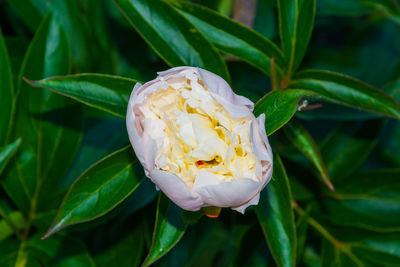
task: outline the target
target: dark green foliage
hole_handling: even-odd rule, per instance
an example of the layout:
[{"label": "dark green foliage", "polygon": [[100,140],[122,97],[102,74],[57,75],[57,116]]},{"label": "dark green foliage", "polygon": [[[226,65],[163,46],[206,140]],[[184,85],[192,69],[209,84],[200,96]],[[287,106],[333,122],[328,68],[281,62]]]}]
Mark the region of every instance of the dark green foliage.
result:
[{"label": "dark green foliage", "polygon": [[[4,0],[0,5],[0,266],[286,266],[398,266],[400,262],[400,5],[399,0],[269,0],[247,1],[221,0]],[[183,211],[173,203],[148,180],[129,143],[124,120],[128,101],[134,84],[156,78],[156,72],[180,65],[198,66],[220,75],[232,85],[234,91],[255,101],[254,115],[266,114],[265,126],[275,156],[273,178],[262,192],[258,206],[247,208],[245,215],[223,208],[218,219],[211,219],[198,212]],[[245,6],[236,6],[240,2],[258,2],[247,15],[255,20],[253,30],[232,19]]]}]

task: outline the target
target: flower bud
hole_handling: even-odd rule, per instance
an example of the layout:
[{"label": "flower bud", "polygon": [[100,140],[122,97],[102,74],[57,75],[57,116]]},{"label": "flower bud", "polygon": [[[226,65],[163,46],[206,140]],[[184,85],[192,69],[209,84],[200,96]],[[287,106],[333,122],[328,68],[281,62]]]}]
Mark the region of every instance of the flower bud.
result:
[{"label": "flower bud", "polygon": [[269,181],[272,174],[272,154],[265,131],[265,115],[263,114],[256,119],[252,112],[254,105],[249,99],[235,94],[225,80],[215,74],[199,68],[189,67],[178,67],[159,73],[157,78],[142,85],[136,83],[129,101],[126,122],[130,141],[140,162],[144,167],[146,176],[175,203],[183,209],[194,211],[206,206],[229,207],[243,213],[248,206],[258,204],[260,192]]}]

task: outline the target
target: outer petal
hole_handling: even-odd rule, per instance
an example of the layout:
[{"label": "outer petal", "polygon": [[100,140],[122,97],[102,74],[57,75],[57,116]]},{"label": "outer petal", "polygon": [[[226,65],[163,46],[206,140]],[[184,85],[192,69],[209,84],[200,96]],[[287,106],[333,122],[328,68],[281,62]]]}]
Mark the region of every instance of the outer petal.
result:
[{"label": "outer petal", "polygon": [[243,178],[228,182],[224,182],[214,185],[208,185],[196,188],[193,188],[193,191],[200,195],[204,203],[203,207],[204,206],[233,207],[237,207],[247,202],[254,196],[258,193],[262,185],[262,183],[247,178]]},{"label": "outer petal", "polygon": [[136,84],[133,91],[132,91],[128,105],[127,113],[126,118],[126,125],[128,133],[129,139],[133,147],[137,157],[143,166],[145,161],[144,158],[144,148],[142,142],[142,137],[138,132],[137,128],[141,126],[136,125],[136,118],[133,109],[135,99],[136,91],[140,88],[141,84]]},{"label": "outer petal", "polygon": [[139,82],[135,86],[131,94],[128,106],[126,118],[126,123],[129,139],[134,149],[136,155],[139,160],[143,166],[145,170],[146,176],[149,177],[151,171],[154,167],[154,164],[157,151],[157,146],[154,140],[151,139],[143,130],[143,121],[144,119],[143,114],[137,113],[135,115],[135,105],[137,104],[138,94],[143,87]]},{"label": "outer petal", "polygon": [[254,107],[254,103],[245,97],[241,96],[235,94],[227,82],[219,76],[215,74],[200,68],[197,68],[197,71],[203,82],[208,88],[212,92],[220,96],[236,106],[246,106],[252,111]]},{"label": "outer petal", "polygon": [[232,209],[237,211],[243,214],[244,214],[246,208],[252,205],[257,205],[259,201],[260,195],[260,193],[257,193],[253,198],[244,204],[240,206],[232,208]]},{"label": "outer petal", "polygon": [[186,185],[182,180],[175,175],[161,170],[155,169],[151,171],[151,180],[177,205],[183,209],[187,210],[196,211],[200,209],[204,204],[200,196],[196,192],[192,192]]}]

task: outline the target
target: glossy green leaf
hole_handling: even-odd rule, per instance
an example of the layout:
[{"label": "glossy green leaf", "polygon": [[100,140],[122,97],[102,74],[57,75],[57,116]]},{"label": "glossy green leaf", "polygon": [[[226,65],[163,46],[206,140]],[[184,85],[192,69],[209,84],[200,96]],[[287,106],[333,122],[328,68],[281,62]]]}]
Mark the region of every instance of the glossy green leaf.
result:
[{"label": "glossy green leaf", "polygon": [[21,143],[21,139],[17,139],[17,140],[10,144],[4,147],[0,147],[0,177],[2,173],[8,162],[16,152]]},{"label": "glossy green leaf", "polygon": [[226,66],[221,56],[216,49],[197,29],[194,25],[165,1],[161,0],[148,1],[144,0],[115,0],[121,11],[135,28],[156,52],[171,66],[181,66],[185,65],[201,67],[219,75],[229,82],[229,74]]},{"label": "glossy green leaf", "polygon": [[312,137],[308,132],[301,124],[296,121],[292,121],[287,124],[284,129],[285,134],[291,141],[296,148],[309,159],[316,168],[318,170],[319,176],[318,176],[324,184],[325,183],[333,191],[333,187],[331,182],[323,159],[320,151],[317,145]]},{"label": "glossy green leaf", "polygon": [[7,144],[9,137],[12,123],[12,119],[15,101],[13,81],[12,72],[7,50],[2,34],[1,29],[0,30],[0,105],[1,109],[0,116],[0,146],[3,146]]},{"label": "glossy green leaf", "polygon": [[31,221],[38,210],[44,210],[60,201],[55,199],[58,191],[57,187],[75,156],[81,137],[81,111],[79,106],[74,106],[63,97],[44,90],[36,90],[22,80],[22,76],[34,79],[41,79],[48,76],[67,74],[70,68],[70,53],[65,33],[55,17],[48,16],[43,20],[28,49],[22,65],[18,82],[18,107],[15,118],[14,138],[22,137],[21,150],[17,154],[10,169],[6,174],[3,185],[7,193],[15,203],[25,214],[29,214]]},{"label": "glossy green leaf", "polygon": [[294,218],[292,206],[292,198],[288,178],[282,162],[278,155],[275,159],[273,177],[261,194],[259,203],[256,207],[256,213],[261,226],[272,254],[278,266],[295,266],[296,250],[296,236]]},{"label": "glossy green leaf", "polygon": [[328,219],[336,224],[343,225],[355,226],[378,231],[400,231],[400,171],[397,169],[390,170],[365,171],[351,176],[351,179],[347,179],[340,182],[336,187],[337,191],[324,201],[324,207]]},{"label": "glossy green leaf", "polygon": [[67,226],[92,220],[105,214],[119,204],[133,192],[138,187],[144,176],[141,168],[135,169],[133,165],[138,162],[130,145],[124,148],[111,154],[93,165],[85,172],[80,176],[70,188],[61,205],[57,215],[52,225],[44,237],[47,237]]},{"label": "glossy green leaf", "polygon": [[184,222],[181,215],[181,209],[169,200],[164,194],[160,193],[158,201],[156,217],[155,228],[154,226],[152,245],[148,254],[142,266],[149,266],[163,256],[175,246],[182,237],[184,233],[187,226]]},{"label": "glossy green leaf", "polygon": [[361,166],[372,151],[376,145],[378,136],[382,127],[383,121],[381,120],[373,120],[371,121],[367,121],[360,125],[354,126],[354,123],[346,123],[339,127],[326,138],[321,147],[321,152],[326,164],[327,169],[331,179],[335,181],[344,180],[348,177]]},{"label": "glossy green leaf", "polygon": [[249,63],[267,74],[270,74],[271,58],[274,57],[277,67],[278,74],[285,66],[283,55],[279,48],[272,42],[256,32],[216,12],[204,7],[183,1],[173,1],[172,4],[177,8],[210,40],[221,50],[237,57]]},{"label": "glossy green leaf", "polygon": [[54,92],[71,98],[87,105],[107,112],[125,118],[130,95],[134,86],[137,82],[136,80],[115,76],[100,74],[75,74],[77,75],[59,76],[36,81],[30,82],[33,86],[48,88]]},{"label": "glossy green leaf", "polygon": [[255,107],[254,112],[255,115],[258,116],[264,112],[266,116],[266,126],[265,124],[267,135],[270,135],[279,129],[289,121],[297,111],[299,101],[302,97],[311,95],[313,93],[309,91],[293,89],[288,90],[275,90],[270,92],[258,101]]},{"label": "glossy green leaf", "polygon": [[289,75],[297,69],[307,49],[314,25],[314,21],[316,6],[316,0],[278,0],[279,25],[282,48],[283,51],[289,64],[288,68],[289,72]]},{"label": "glossy green leaf", "polygon": [[388,116],[396,118],[400,118],[400,105],[389,95],[382,91],[353,78],[337,73],[327,71],[311,70],[305,70],[294,75],[293,80],[288,87],[310,90],[330,100],[341,104],[348,105],[353,107],[375,112]]}]

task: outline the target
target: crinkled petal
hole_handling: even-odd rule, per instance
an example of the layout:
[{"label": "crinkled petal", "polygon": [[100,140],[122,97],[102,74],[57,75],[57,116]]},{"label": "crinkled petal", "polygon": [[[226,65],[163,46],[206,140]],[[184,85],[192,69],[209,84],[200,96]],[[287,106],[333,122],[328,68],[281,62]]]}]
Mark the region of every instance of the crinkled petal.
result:
[{"label": "crinkled petal", "polygon": [[151,179],[165,195],[166,195],[177,205],[183,209],[193,211],[197,211],[203,206],[203,202],[201,198],[197,193],[192,191],[187,187],[183,181],[174,174],[159,170],[155,169],[151,171]]}]

